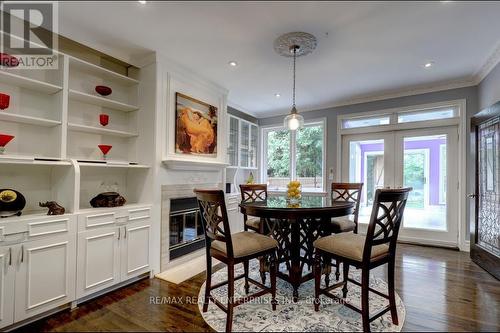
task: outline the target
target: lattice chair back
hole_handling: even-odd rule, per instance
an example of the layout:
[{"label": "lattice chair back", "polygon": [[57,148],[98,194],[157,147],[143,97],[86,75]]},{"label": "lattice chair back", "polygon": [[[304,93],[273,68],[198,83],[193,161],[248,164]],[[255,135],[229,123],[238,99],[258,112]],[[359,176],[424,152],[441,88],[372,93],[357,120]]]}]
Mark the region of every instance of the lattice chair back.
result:
[{"label": "lattice chair back", "polygon": [[266,201],[267,199],[267,185],[265,184],[243,184],[245,185],[240,185],[241,199],[242,204],[243,203],[254,202]]},{"label": "lattice chair back", "polygon": [[364,255],[363,260],[370,261],[371,247],[384,244],[389,245],[389,253],[392,257],[395,253],[398,234],[403,217],[404,211],[409,193],[413,188],[401,188],[399,189],[377,189],[375,194],[373,207],[368,227],[364,249]]},{"label": "lattice chair back", "polygon": [[332,189],[331,193],[331,197],[332,201],[349,202],[355,202],[355,206],[353,210],[354,220],[355,225],[356,223],[356,229],[357,231],[358,218],[360,202],[363,185],[363,183],[332,183],[331,189]]},{"label": "lattice chair back", "polygon": [[200,211],[206,241],[207,251],[209,251],[212,241],[221,241],[226,243],[226,252],[228,257],[233,257],[233,251],[230,227],[225,202],[225,196],[223,191],[219,190],[201,190],[195,189],[194,191],[196,195]]}]

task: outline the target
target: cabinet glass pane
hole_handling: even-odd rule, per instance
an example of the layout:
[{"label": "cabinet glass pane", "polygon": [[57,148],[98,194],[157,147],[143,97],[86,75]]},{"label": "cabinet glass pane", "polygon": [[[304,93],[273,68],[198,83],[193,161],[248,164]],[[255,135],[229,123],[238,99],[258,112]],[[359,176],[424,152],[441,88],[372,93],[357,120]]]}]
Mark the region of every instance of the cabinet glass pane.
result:
[{"label": "cabinet glass pane", "polygon": [[238,166],[238,141],[239,127],[239,123],[238,119],[231,117],[230,116],[229,133],[229,137],[228,152],[229,162],[231,166]]},{"label": "cabinet glass pane", "polygon": [[248,123],[242,122],[241,123],[241,134],[240,138],[241,146],[240,145],[241,153],[241,166],[244,167],[248,167],[249,165],[249,132],[250,128]]},{"label": "cabinet glass pane", "polygon": [[250,167],[255,168],[257,164],[257,151],[258,143],[257,145],[258,139],[258,127],[254,125],[251,125],[250,138]]}]

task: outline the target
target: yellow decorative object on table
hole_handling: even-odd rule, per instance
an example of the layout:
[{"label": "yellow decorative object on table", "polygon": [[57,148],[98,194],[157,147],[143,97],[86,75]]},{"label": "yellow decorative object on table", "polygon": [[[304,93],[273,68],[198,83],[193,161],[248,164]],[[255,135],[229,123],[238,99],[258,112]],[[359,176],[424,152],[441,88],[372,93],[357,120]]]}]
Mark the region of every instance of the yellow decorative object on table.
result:
[{"label": "yellow decorative object on table", "polygon": [[287,200],[289,205],[298,205],[300,201],[301,197],[301,184],[299,181],[295,180],[296,181],[290,181],[288,185],[287,186],[288,190],[287,191]]}]

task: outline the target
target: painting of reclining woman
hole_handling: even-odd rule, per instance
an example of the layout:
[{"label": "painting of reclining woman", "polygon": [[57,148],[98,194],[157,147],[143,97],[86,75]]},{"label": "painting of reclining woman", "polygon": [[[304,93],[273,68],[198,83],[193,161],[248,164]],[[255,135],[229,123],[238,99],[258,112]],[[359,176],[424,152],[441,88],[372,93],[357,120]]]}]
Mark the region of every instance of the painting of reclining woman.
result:
[{"label": "painting of reclining woman", "polygon": [[188,154],[199,155],[209,157],[216,157],[217,153],[217,108],[213,106],[177,92],[176,95],[176,126],[175,145],[176,153],[183,154]]}]

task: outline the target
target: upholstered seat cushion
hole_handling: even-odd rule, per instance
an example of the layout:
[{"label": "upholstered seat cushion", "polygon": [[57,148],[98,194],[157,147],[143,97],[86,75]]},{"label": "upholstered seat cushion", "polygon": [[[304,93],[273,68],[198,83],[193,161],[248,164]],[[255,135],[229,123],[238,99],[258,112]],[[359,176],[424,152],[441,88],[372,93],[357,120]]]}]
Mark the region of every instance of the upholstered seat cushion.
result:
[{"label": "upholstered seat cushion", "polygon": [[[314,247],[318,249],[357,261],[361,262],[362,261],[365,242],[365,236],[352,233],[342,233],[334,235],[328,236],[319,239],[314,242]],[[383,244],[372,247],[371,258],[372,260],[387,253],[389,249],[389,245]]]},{"label": "upholstered seat cushion", "polygon": [[260,218],[256,217],[248,217],[247,222],[246,220],[246,225],[250,227],[258,230],[260,227],[260,222],[261,222]]},{"label": "upholstered seat cushion", "polygon": [[333,233],[339,233],[353,231],[355,228],[355,224],[353,219],[349,216],[343,216],[341,217],[332,218],[331,220],[332,228]]},{"label": "upholstered seat cushion", "polygon": [[[231,235],[232,239],[234,258],[247,256],[275,248],[279,245],[276,240],[268,236],[267,236],[253,232],[244,231],[237,233]],[[225,242],[219,241],[213,241],[211,245],[212,248],[222,252],[226,254],[226,246]]]}]

